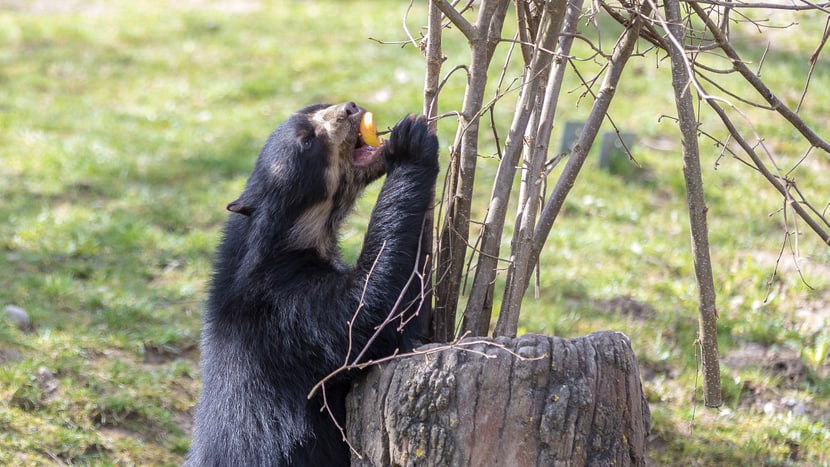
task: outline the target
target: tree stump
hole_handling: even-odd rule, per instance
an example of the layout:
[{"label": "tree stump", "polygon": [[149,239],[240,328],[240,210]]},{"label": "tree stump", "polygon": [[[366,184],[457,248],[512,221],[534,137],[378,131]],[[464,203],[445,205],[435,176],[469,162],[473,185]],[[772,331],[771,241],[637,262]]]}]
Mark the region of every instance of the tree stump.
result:
[{"label": "tree stump", "polygon": [[347,437],[359,456],[353,452],[352,466],[476,466],[641,465],[645,463],[646,438],[650,428],[650,413],[643,394],[637,363],[627,337],[620,333],[606,331],[572,339],[527,334],[517,338],[468,338],[450,346],[433,344],[419,348],[416,355],[398,358],[374,367],[355,382],[347,401]]}]

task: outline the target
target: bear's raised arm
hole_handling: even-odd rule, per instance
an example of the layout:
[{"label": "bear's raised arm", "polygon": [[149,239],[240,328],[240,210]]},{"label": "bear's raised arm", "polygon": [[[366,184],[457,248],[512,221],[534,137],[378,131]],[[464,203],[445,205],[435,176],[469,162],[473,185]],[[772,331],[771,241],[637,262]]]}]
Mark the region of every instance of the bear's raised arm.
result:
[{"label": "bear's raised arm", "polygon": [[[354,285],[363,296],[364,306],[378,311],[383,317],[415,312],[420,308],[420,303],[411,303],[422,298],[420,293],[426,286],[419,275],[424,269],[426,258],[430,253],[430,245],[422,243],[422,235],[433,226],[424,225],[424,219],[433,202],[435,184],[438,172],[438,142],[436,137],[429,129],[425,117],[407,116],[393,128],[390,138],[382,150],[387,169],[387,177],[372,213],[361,253],[354,274],[359,278]],[[413,338],[422,325],[417,318],[405,328],[408,338]],[[389,349],[381,349],[380,354],[388,353]]]}]

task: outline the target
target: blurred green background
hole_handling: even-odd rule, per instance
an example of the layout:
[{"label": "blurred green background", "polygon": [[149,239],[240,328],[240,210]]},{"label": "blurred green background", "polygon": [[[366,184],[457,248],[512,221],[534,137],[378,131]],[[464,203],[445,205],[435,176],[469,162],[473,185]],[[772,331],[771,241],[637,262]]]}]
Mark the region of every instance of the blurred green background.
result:
[{"label": "blurred green background", "polygon": [[[238,195],[266,136],[286,115],[310,103],[353,100],[374,112],[381,128],[422,107],[423,59],[403,29],[417,39],[425,22],[425,2],[417,2],[404,20],[408,2],[392,1],[40,1],[0,1],[0,306],[24,309],[31,323],[18,327],[7,310],[0,320],[0,464],[177,465],[188,448],[192,411],[199,389],[198,348],[201,308],[226,204]],[[674,114],[668,64],[650,54],[632,59],[611,113],[620,130],[635,133],[634,164],[603,171],[588,163],[551,235],[540,266],[539,288],[528,292],[520,331],[575,336],[605,328],[627,333],[638,356],[653,419],[650,455],[657,465],[828,465],[830,352],[830,251],[809,232],[785,239],[780,197],[755,174],[704,138],[704,166],[718,304],[725,406],[716,410],[703,408],[695,354],[696,302],[677,130],[663,114]],[[804,14],[797,35],[774,30],[764,39],[750,28],[735,28],[735,38],[748,59],[759,61],[766,39],[771,41],[762,75],[790,106],[798,102],[807,72],[806,61],[821,35],[825,16]],[[807,150],[795,132],[760,110],[747,110],[747,116],[786,172]],[[830,158],[816,152],[793,172],[800,184],[822,210],[830,197]],[[822,132],[830,122],[830,72],[823,61],[814,74],[802,116]],[[346,258],[356,255],[375,191],[370,188],[342,235]],[[558,116],[560,122],[583,119],[591,104],[572,75]],[[478,217],[482,215],[497,162],[487,147],[479,169]],[[446,32],[447,69],[467,61],[465,45],[454,29]],[[459,73],[444,90],[442,112],[461,101],[464,79]],[[516,92],[509,92],[494,114],[504,140]],[[439,124],[443,148],[451,143],[456,123],[448,118]],[[712,117],[703,117],[705,131],[721,138],[725,136]],[[603,23],[603,45],[610,45],[619,27]],[[599,68],[590,60],[579,65],[588,76]],[[776,12],[773,23],[787,25],[791,19]],[[723,84],[745,91],[738,82],[724,76]],[[580,41],[574,54],[589,54]]]}]

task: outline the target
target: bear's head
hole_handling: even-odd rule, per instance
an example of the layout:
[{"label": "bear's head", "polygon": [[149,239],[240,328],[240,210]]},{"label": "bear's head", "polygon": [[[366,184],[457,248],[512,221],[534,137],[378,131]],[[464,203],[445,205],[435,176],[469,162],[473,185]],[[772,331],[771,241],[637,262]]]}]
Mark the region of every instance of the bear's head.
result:
[{"label": "bear's head", "polygon": [[335,105],[313,105],[298,111],[277,127],[263,148],[241,197],[228,205],[228,210],[248,217],[250,222],[260,222],[278,230],[289,229],[280,235],[296,248],[315,248],[328,257],[334,253],[337,228],[365,187],[385,173],[385,165],[380,148],[368,146],[359,134],[359,125],[365,110],[351,102]]}]

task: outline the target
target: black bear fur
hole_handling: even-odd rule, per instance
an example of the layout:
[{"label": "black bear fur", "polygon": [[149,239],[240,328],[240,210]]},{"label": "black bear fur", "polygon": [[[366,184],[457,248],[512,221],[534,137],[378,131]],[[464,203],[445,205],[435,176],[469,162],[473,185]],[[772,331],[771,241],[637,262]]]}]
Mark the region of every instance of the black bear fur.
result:
[{"label": "black bear fur", "polygon": [[[438,168],[438,143],[423,117],[407,116],[394,127],[388,141],[379,148],[368,147],[358,135],[358,126],[364,111],[353,103],[309,106],[292,115],[269,136],[240,198],[227,206],[231,212],[220,243],[204,318],[201,344],[202,394],[196,409],[193,442],[185,464],[189,466],[229,465],[349,466],[350,452],[329,412],[323,409],[321,393],[306,399],[313,386],[347,361],[352,362],[375,334],[363,361],[407,350],[419,337],[425,318],[417,302],[422,282],[412,273],[422,268],[430,245],[423,244],[424,218],[432,203]],[[366,185],[387,174],[369,222],[361,253],[353,268],[342,263],[337,245],[338,227]],[[340,426],[345,426],[345,397],[354,373],[344,372],[325,385],[326,403]],[[404,314],[376,332],[379,325],[392,313],[406,310]]]}]

